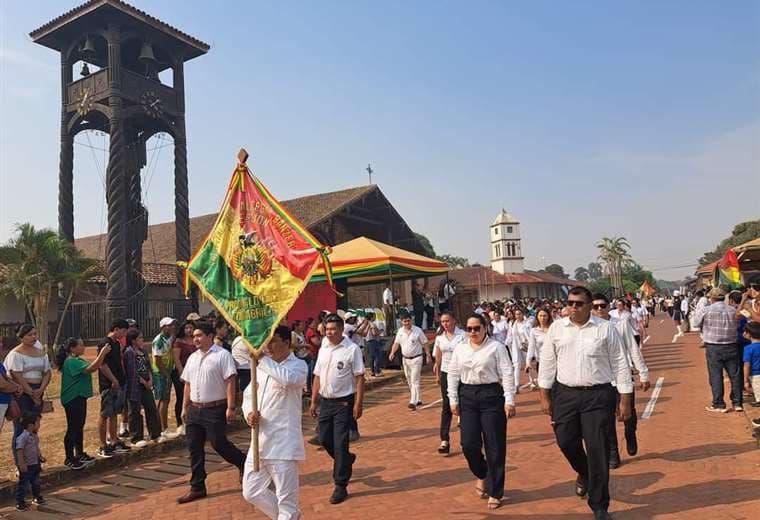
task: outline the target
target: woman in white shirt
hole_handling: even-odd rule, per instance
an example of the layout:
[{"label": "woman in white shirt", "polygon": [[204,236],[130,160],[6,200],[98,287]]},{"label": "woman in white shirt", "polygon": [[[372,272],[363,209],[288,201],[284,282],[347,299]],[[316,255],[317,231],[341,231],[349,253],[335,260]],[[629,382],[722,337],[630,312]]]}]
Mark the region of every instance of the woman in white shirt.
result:
[{"label": "woman in white shirt", "polygon": [[448,396],[448,367],[454,349],[461,343],[466,340],[462,331],[456,327],[456,320],[450,311],[445,311],[440,314],[439,320],[443,330],[436,338],[434,344],[434,356],[435,360],[433,371],[441,389],[442,403],[440,429],[440,435],[441,443],[437,452],[446,456],[450,451],[450,440],[449,435],[452,418],[451,408]]},{"label": "woman in white shirt", "polygon": [[501,342],[503,344],[507,344],[509,329],[509,325],[508,320],[502,317],[500,310],[497,309],[492,312],[492,338],[497,341]]},{"label": "woman in white shirt", "polygon": [[537,381],[538,367],[538,363],[542,346],[547,332],[553,320],[550,313],[547,309],[539,309],[536,315],[535,325],[531,328],[529,338],[527,356],[527,365],[525,370],[529,377],[530,390],[532,391],[538,388]]},{"label": "woman in white shirt", "polygon": [[510,345],[506,345],[510,348],[512,362],[514,365],[514,376],[516,393],[519,393],[520,385],[520,375],[524,366],[525,366],[529,341],[530,331],[530,322],[526,319],[522,309],[517,308],[513,311],[515,319],[511,326],[510,333],[511,338]]},{"label": "woman in white shirt", "polygon": [[[21,343],[8,353],[4,361],[4,365],[14,381],[22,387],[23,394],[17,399],[22,415],[29,410],[40,414],[42,410],[42,403],[45,390],[50,381],[51,373],[49,358],[45,352],[35,347],[37,340],[36,328],[29,324],[24,324],[18,327],[17,335]],[[15,446],[16,438],[24,431],[19,418],[14,421],[14,428],[12,446]],[[16,448],[12,449],[14,462],[17,458]]]},{"label": "woman in white shirt", "polygon": [[[502,344],[488,337],[486,320],[482,315],[473,314],[468,318],[466,329],[468,338],[454,349],[448,367],[448,395],[452,413],[462,418],[460,426],[462,450],[470,469],[477,479],[476,490],[480,498],[488,498],[489,510],[500,507],[504,491],[505,473],[507,417],[515,416],[514,395],[514,371],[508,353]],[[482,451],[485,443],[485,457]]]}]

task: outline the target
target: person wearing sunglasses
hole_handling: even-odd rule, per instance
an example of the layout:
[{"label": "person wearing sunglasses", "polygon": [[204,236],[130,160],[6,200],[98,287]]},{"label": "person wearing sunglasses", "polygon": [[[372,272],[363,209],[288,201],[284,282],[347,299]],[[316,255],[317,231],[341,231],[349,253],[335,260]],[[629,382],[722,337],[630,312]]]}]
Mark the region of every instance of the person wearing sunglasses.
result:
[{"label": "person wearing sunglasses", "polygon": [[[611,518],[607,512],[610,500],[609,487],[610,430],[613,426],[617,397],[620,393],[619,418],[624,422],[630,419],[633,387],[631,371],[621,339],[612,323],[591,315],[592,295],[586,287],[576,286],[569,291],[567,305],[569,316],[553,323],[550,327],[541,350],[539,368],[540,401],[543,413],[550,415],[558,446],[578,476],[575,485],[575,493],[580,497],[588,496],[588,504],[597,520],[607,520]],[[611,385],[614,381],[618,391]]]},{"label": "person wearing sunglasses", "polygon": [[[638,342],[635,338],[633,329],[628,320],[613,319],[609,310],[609,302],[605,294],[597,293],[593,295],[592,305],[593,307],[592,314],[600,319],[612,321],[621,339],[630,365],[634,367],[639,374],[640,388],[645,392],[650,388],[649,372]],[[635,456],[638,451],[638,447],[636,435],[637,423],[637,413],[635,407],[635,385],[631,397],[632,407],[630,419],[624,422],[624,433],[626,441],[626,448],[629,456]],[[615,424],[613,423],[610,433],[610,456],[609,465],[610,469],[617,469],[620,465],[620,457]]]},{"label": "person wearing sunglasses", "polygon": [[[495,509],[501,506],[505,481],[506,437],[507,417],[514,417],[516,412],[514,397],[515,390],[514,371],[509,352],[503,344],[489,337],[487,331],[487,322],[482,315],[474,314],[467,319],[465,330],[468,338],[454,349],[448,367],[448,395],[452,413],[461,417],[460,431],[462,450],[471,471],[477,479],[476,490],[480,498],[488,498],[488,509]],[[485,444],[485,456],[482,450]]]}]

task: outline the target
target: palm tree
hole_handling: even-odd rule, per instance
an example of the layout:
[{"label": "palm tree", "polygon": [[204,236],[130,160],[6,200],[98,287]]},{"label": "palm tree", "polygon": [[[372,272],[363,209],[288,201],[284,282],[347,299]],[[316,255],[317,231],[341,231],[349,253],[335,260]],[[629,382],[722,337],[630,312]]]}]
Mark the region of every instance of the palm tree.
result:
[{"label": "palm tree", "polygon": [[585,267],[581,266],[577,268],[576,267],[574,274],[575,279],[581,281],[588,281],[590,277],[588,269]]},{"label": "palm tree", "polygon": [[611,285],[617,297],[624,293],[622,275],[624,267],[628,265],[633,261],[630,252],[630,246],[624,237],[604,237],[596,245],[599,250],[599,254],[598,258],[602,264],[605,273],[609,276]]},{"label": "palm tree", "polygon": [[51,229],[37,229],[30,223],[16,225],[16,236],[11,239],[6,246],[0,247],[0,264],[6,266],[0,279],[0,293],[10,294],[24,304],[26,312],[37,330],[40,342],[50,348],[57,343],[61,330],[60,321],[54,342],[50,343],[48,324],[50,320],[50,303],[60,294],[68,292],[65,310],[67,311],[75,292],[88,279],[96,273],[95,262],[85,258],[72,244],[61,238]]}]

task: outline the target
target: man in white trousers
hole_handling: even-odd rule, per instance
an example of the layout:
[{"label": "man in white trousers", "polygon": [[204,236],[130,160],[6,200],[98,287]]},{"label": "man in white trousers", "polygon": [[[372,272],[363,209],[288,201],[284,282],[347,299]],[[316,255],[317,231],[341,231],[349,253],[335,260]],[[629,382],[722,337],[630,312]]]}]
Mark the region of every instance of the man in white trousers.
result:
[{"label": "man in white trousers", "polygon": [[[252,404],[252,383],[245,389],[242,410],[250,427],[259,426],[259,440],[260,468],[258,472],[254,471],[253,452],[249,449],[244,468],[243,486],[243,497],[272,520],[295,520],[300,518],[298,462],[306,459],[301,426],[302,422],[302,394],[307,378],[307,365],[290,351],[290,330],[285,326],[278,326],[267,346],[258,352],[259,358],[257,369],[257,389],[258,411],[254,410]],[[274,491],[269,488],[273,482]]]},{"label": "man in white trousers", "polygon": [[402,364],[405,376],[410,389],[410,400],[408,408],[413,411],[422,404],[420,382],[424,356],[429,364],[431,360],[427,337],[422,329],[412,324],[412,318],[408,313],[401,316],[402,327],[398,331],[389,355],[390,362],[394,360],[396,352],[400,349],[402,357]]}]

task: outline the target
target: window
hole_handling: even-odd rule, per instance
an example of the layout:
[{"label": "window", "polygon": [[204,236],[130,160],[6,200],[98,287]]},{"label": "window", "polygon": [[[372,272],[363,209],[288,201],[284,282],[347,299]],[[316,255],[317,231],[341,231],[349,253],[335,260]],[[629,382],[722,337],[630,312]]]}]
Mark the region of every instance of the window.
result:
[{"label": "window", "polygon": [[494,228],[494,234],[497,235],[498,235],[498,227]]},{"label": "window", "polygon": [[495,258],[497,258],[501,257],[501,249],[499,244],[498,244],[496,245],[495,246]]},{"label": "window", "polygon": [[508,234],[512,234],[513,230],[513,226],[507,226],[507,232]]}]

